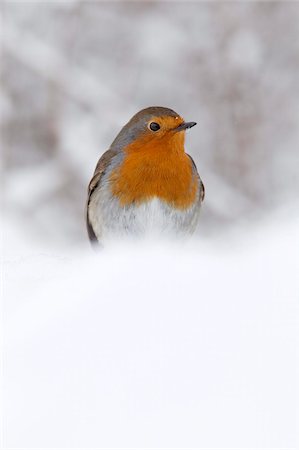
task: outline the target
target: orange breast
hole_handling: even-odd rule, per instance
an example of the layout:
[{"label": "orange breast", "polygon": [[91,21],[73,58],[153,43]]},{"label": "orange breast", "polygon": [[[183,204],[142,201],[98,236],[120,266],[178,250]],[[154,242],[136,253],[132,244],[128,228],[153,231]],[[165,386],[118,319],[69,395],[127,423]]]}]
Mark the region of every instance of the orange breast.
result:
[{"label": "orange breast", "polygon": [[158,197],[178,209],[186,209],[192,205],[195,201],[198,189],[198,180],[193,172],[191,160],[184,151],[182,143],[181,137],[177,137],[181,140],[173,140],[169,141],[162,140],[154,144],[151,142],[130,144],[125,150],[125,158],[120,168],[115,169],[112,173],[110,177],[113,195],[119,198],[120,204],[124,206],[134,203],[138,204],[154,197]]}]

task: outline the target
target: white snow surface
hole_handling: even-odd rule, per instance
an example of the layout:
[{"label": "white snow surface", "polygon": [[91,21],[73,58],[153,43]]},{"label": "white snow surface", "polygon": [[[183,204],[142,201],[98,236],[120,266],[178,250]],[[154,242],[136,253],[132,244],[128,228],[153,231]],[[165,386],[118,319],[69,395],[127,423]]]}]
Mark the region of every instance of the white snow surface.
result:
[{"label": "white snow surface", "polygon": [[15,448],[241,448],[294,448],[296,444],[296,388],[298,375],[296,371],[298,280],[298,219],[286,224],[273,221],[225,243],[195,241],[182,245],[156,243],[117,245],[95,254],[86,250],[78,253],[50,251],[9,239],[4,256],[4,350],[3,354],[4,418],[4,446]]}]

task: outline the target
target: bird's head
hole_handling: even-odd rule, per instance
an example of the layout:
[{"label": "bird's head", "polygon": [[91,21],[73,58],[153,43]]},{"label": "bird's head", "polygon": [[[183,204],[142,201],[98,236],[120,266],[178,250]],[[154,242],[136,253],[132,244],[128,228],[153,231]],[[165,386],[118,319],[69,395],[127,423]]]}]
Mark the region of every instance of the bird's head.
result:
[{"label": "bird's head", "polygon": [[167,150],[184,151],[184,147],[185,133],[186,129],[193,127],[197,122],[185,122],[181,116],[171,109],[162,107],[150,107],[140,111],[132,117],[130,121],[124,126],[111,145],[111,149],[122,150],[131,154],[137,152],[143,151],[143,152],[156,150],[159,151]]}]

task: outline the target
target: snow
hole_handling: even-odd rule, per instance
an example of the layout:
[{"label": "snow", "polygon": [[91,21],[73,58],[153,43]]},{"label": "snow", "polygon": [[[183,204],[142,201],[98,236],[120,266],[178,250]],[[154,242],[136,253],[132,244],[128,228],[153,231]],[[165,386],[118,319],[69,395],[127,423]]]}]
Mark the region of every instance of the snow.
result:
[{"label": "snow", "polygon": [[19,244],[16,231],[14,244],[7,231],[4,279],[4,388],[4,446],[16,448],[78,447],[87,448],[213,448],[293,448],[296,444],[296,358],[298,282],[298,220],[294,218],[286,223],[273,218],[259,227],[238,233],[227,242],[196,240],[183,244],[158,243],[118,244],[95,254],[88,250],[62,252],[39,247],[34,243]]}]

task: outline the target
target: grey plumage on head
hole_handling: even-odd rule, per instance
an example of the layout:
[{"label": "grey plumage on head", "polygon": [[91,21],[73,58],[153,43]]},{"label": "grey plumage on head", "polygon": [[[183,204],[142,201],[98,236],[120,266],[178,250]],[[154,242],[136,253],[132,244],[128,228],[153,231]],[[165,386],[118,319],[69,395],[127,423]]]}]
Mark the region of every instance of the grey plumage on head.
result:
[{"label": "grey plumage on head", "polygon": [[128,123],[124,126],[111,144],[110,149],[117,151],[121,151],[125,147],[138,138],[138,136],[146,130],[147,125],[151,118],[156,117],[168,116],[177,117],[180,115],[169,108],[161,107],[157,106],[153,106],[141,110],[132,117]]}]

